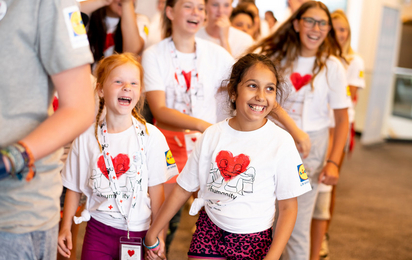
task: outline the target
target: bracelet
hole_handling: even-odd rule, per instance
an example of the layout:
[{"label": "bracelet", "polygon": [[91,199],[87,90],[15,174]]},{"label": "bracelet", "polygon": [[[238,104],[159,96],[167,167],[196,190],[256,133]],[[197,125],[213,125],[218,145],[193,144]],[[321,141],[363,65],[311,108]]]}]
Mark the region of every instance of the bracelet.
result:
[{"label": "bracelet", "polygon": [[0,180],[1,180],[10,176],[10,174],[11,173],[7,172],[5,164],[3,159],[7,159],[8,161],[8,157],[4,156],[2,152],[0,154]]},{"label": "bracelet", "polygon": [[327,160],[327,163],[331,163],[334,164],[338,169],[339,167],[339,165],[335,162],[331,160]]},{"label": "bracelet", "polygon": [[147,246],[145,243],[145,237],[143,240],[143,246],[150,250],[152,250],[159,246],[160,244],[159,238],[157,236],[157,240],[155,244],[151,246]]},{"label": "bracelet", "polygon": [[[25,177],[26,181],[29,181],[35,176],[34,158],[31,152],[27,146],[23,142],[19,142],[8,146],[0,150],[1,155],[7,159],[10,163],[11,168],[9,174],[14,177],[14,176],[21,180]],[[28,171],[25,171],[26,166],[28,169]]]},{"label": "bracelet", "polygon": [[27,157],[25,158],[28,158],[28,161],[26,165],[29,169],[29,170],[26,176],[26,181],[28,182],[32,180],[36,173],[36,171],[34,163],[35,162],[34,157],[31,151],[28,147],[27,145],[20,141],[16,144],[18,144],[24,148],[24,153]]}]

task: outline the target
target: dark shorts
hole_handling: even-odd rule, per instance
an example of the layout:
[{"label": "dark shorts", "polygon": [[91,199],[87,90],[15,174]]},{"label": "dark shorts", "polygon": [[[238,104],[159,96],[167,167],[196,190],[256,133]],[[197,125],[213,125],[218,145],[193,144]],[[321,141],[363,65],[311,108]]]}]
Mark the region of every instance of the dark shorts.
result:
[{"label": "dark shorts", "polygon": [[272,241],[272,228],[257,233],[241,234],[237,234],[224,231],[212,222],[204,210],[202,210],[196,223],[196,230],[193,235],[188,254],[188,257],[210,259],[229,259],[227,260],[242,259],[258,260],[264,258],[270,248]]},{"label": "dark shorts", "polygon": [[[114,228],[106,225],[92,218],[87,223],[86,231],[83,244],[81,260],[92,260],[96,259],[103,260],[118,260],[120,252],[120,237],[127,237],[127,231]],[[134,232],[130,231],[130,237],[138,237],[142,239],[146,236],[147,231]],[[141,259],[144,259],[144,251],[141,247]]]}]

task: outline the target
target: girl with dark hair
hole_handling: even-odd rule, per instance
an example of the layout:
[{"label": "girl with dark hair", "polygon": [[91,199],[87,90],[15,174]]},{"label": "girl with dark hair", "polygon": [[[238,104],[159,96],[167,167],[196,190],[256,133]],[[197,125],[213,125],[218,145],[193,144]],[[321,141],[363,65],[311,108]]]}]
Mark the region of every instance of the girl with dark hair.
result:
[{"label": "girl with dark hair", "polygon": [[252,37],[253,36],[254,28],[254,14],[248,10],[247,11],[246,5],[242,4],[240,4],[234,9],[233,10],[231,15],[230,18],[231,23],[233,27],[244,32],[248,34]]},{"label": "girl with dark hair", "polygon": [[[346,90],[347,83],[345,70],[341,62],[336,56],[341,57],[341,49],[335,37],[335,32],[332,27],[332,19],[326,6],[318,1],[310,1],[305,3],[274,33],[253,47],[251,51],[257,51],[270,57],[277,65],[284,76],[289,87],[285,101],[284,108],[299,127],[309,135],[312,145],[309,156],[303,160],[312,184],[312,191],[298,198],[299,209],[296,224],[285,251],[284,259],[303,260],[309,259],[310,236],[310,227],[315,203],[318,192],[318,182],[333,185],[337,183],[339,176],[338,164],[341,157],[347,136],[348,122],[347,109],[350,105],[350,98]],[[325,158],[328,145],[329,128],[330,122],[329,109],[333,109],[335,120],[335,132],[329,157]]]},{"label": "girl with dark hair", "polygon": [[87,29],[87,33],[92,53],[96,62],[105,57],[109,56],[115,52],[119,53],[128,52],[135,54],[139,54],[143,49],[144,45],[144,41],[142,37],[143,33],[139,31],[134,10],[134,0],[92,0],[90,1],[81,2],[81,11],[90,17]]},{"label": "girl with dark hair", "polygon": [[[297,213],[297,201],[296,197],[311,190],[310,184],[292,138],[288,133],[266,118],[272,112],[276,113],[278,107],[276,97],[282,94],[282,89],[277,71],[273,63],[265,55],[249,54],[236,61],[227,84],[227,97],[234,116],[208,128],[199,139],[185,167],[177,179],[178,184],[166,201],[145,237],[144,245],[156,244],[158,234],[172,217],[194,192],[200,190],[190,209],[190,214],[195,215],[200,212],[188,254],[190,260],[201,259],[279,259],[293,228]],[[278,200],[279,215],[277,228],[272,237],[272,226],[275,214],[275,200]],[[149,259],[153,259],[158,253],[157,249],[148,251]]]}]

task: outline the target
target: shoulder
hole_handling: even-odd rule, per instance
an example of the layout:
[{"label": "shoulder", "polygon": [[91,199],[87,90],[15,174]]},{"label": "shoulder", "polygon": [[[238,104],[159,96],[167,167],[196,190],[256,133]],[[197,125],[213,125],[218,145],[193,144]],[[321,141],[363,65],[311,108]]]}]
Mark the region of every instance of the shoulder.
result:
[{"label": "shoulder", "polygon": [[333,55],[331,55],[327,58],[326,62],[326,66],[328,70],[340,71],[345,72],[346,70],[341,60],[337,57]]},{"label": "shoulder", "polygon": [[137,22],[141,22],[147,24],[151,23],[149,22],[149,18],[145,15],[137,13],[136,16],[136,18]]},{"label": "shoulder", "polygon": [[[224,48],[219,45],[209,41],[196,37],[196,40],[197,48],[199,48],[199,53],[203,56],[201,57],[209,59],[214,60],[225,61],[233,63],[233,58]],[[214,65],[218,65],[220,64],[216,64]]]},{"label": "shoulder", "polygon": [[143,52],[143,58],[148,55],[159,55],[159,56],[163,54],[163,53],[167,51],[167,46],[168,42],[170,39],[170,37],[168,37],[159,42],[158,43],[151,46]]},{"label": "shoulder", "polygon": [[357,53],[353,54],[351,58],[352,58],[351,63],[350,61],[350,66],[364,67],[362,66],[364,66],[364,62],[362,58],[357,54],[355,54]]},{"label": "shoulder", "polygon": [[204,39],[207,39],[208,36],[209,38],[209,36],[206,31],[205,27],[204,26],[200,28],[196,34],[196,37]]},{"label": "shoulder", "polygon": [[268,131],[270,131],[274,137],[275,135],[276,137],[276,138],[285,142],[292,143],[294,143],[294,141],[291,135],[285,130],[277,125],[272,121],[268,119],[267,128],[268,126]]}]

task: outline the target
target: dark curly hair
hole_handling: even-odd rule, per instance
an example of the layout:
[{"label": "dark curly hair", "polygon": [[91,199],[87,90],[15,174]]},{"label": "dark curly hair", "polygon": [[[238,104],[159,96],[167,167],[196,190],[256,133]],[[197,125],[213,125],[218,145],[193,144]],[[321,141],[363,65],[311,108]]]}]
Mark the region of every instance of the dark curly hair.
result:
[{"label": "dark curly hair", "polygon": [[[284,83],[273,62],[267,56],[259,54],[249,53],[242,57],[233,65],[231,73],[230,78],[222,83],[226,86],[231,112],[236,111],[236,103],[231,101],[233,96],[238,97],[238,86],[250,68],[257,64],[261,64],[267,67],[271,71],[272,71],[276,78],[276,97],[278,105],[283,100],[284,90]],[[278,107],[275,105],[274,110]]]}]

